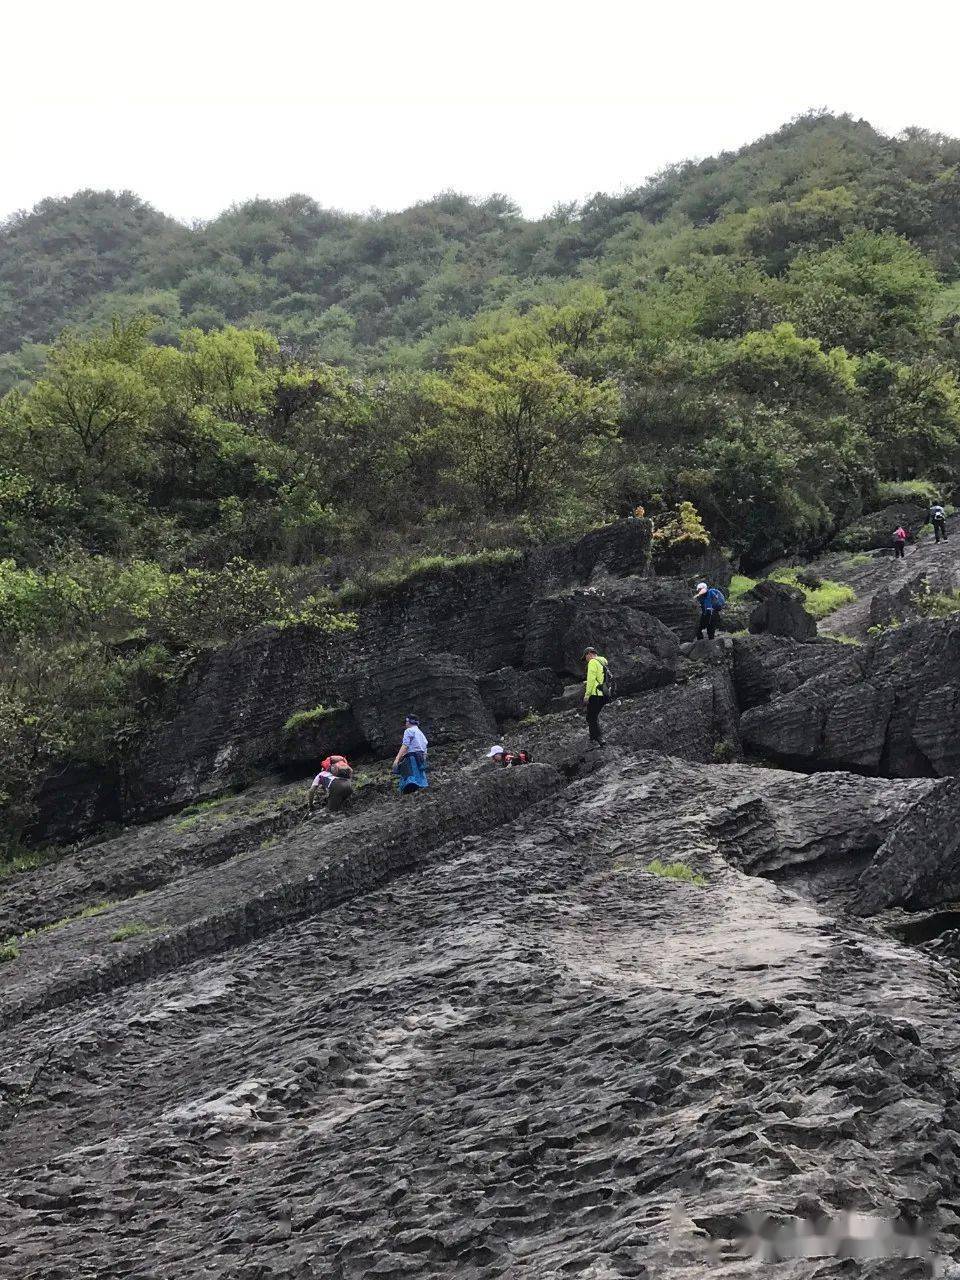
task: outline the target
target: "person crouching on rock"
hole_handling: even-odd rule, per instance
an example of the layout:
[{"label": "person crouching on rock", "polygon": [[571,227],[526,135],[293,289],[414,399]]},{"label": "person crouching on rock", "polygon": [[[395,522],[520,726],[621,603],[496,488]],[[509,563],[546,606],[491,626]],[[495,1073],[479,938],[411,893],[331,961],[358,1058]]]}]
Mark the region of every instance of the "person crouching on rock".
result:
[{"label": "person crouching on rock", "polygon": [[892,540],[896,559],[905,559],[905,545],[909,536],[906,530],[900,525],[894,532]]},{"label": "person crouching on rock", "polygon": [[590,740],[599,747],[604,745],[599,723],[600,716],[606,701],[604,685],[606,679],[607,659],[598,655],[595,648],[588,646],[584,652],[583,657],[587,664],[584,700]]},{"label": "person crouching on rock", "polygon": [[428,742],[420,727],[416,717],[406,716],[402,742],[392,766],[393,772],[398,775],[398,787],[400,794],[410,794],[426,788],[428,784],[426,769]]},{"label": "person crouching on rock", "polygon": [[341,755],[330,755],[322,762],[320,771],[313,781],[308,796],[309,809],[312,811],[318,803],[325,799],[328,812],[337,812],[349,803],[353,796],[353,771],[345,757]]},{"label": "person crouching on rock", "polygon": [[501,745],[496,745],[491,747],[487,753],[487,758],[494,766],[503,767],[514,767],[529,762],[529,754],[525,751],[508,751]]},{"label": "person crouching on rock", "polygon": [[696,636],[697,640],[702,640],[705,628],[708,640],[714,640],[717,617],[725,602],[725,598],[718,588],[708,586],[706,582],[700,581],[696,587],[696,600],[699,605],[700,613]]}]

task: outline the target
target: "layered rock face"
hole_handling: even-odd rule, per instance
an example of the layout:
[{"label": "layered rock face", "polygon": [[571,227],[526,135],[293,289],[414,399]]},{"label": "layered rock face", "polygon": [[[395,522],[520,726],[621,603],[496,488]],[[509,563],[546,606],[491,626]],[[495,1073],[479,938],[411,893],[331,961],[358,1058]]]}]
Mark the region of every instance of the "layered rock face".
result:
[{"label": "layered rock face", "polygon": [[[888,826],[938,784],[695,764],[623,749],[567,786],[552,767],[458,774],[422,804],[373,806],[354,818],[296,825],[266,844],[209,864],[197,846],[168,881],[88,918],[32,936],[2,974],[0,1050],[0,1252],[4,1277],[256,1278],[402,1276],[746,1277],[757,1273],[744,1240],[756,1215],[800,1232],[814,1218],[840,1226],[855,1209],[874,1231],[847,1246],[855,1259],[775,1253],[784,1277],[947,1275],[960,1181],[957,985],[941,962],[859,931],[750,870],[780,875],[834,858],[869,857]],[[700,886],[649,873],[651,861],[682,860],[705,880]],[[862,1260],[864,1248],[931,1255]],[[90,859],[83,876],[122,857],[118,849]],[[254,818],[237,810],[208,839]]]},{"label": "layered rock face", "polygon": [[797,765],[822,768],[848,768],[903,777],[953,774],[960,769],[960,737],[955,728],[960,707],[960,621],[948,620],[910,624],[885,634],[863,649],[849,648],[842,657],[834,655],[827,668],[818,672],[811,657],[812,672],[791,689],[746,711],[741,720],[741,733],[745,744],[768,757]]},{"label": "layered rock face", "polygon": [[816,620],[805,610],[803,593],[790,585],[763,579],[748,594],[758,602],[749,617],[749,631],[754,634],[768,634],[786,637],[802,641],[815,638],[817,631]]}]

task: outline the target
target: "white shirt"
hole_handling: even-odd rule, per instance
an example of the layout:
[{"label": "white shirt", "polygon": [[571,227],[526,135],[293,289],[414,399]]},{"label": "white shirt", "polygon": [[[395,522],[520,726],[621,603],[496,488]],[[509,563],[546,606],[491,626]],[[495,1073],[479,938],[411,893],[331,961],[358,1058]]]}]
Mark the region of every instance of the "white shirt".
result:
[{"label": "white shirt", "polygon": [[418,752],[427,753],[428,742],[425,736],[418,726],[411,725],[406,728],[403,735],[403,745],[407,747],[408,752]]}]

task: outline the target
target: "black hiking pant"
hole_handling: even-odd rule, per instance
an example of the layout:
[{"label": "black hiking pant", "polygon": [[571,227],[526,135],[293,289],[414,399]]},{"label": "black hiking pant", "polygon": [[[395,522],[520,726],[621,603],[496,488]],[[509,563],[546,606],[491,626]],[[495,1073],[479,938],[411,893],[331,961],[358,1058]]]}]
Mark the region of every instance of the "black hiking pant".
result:
[{"label": "black hiking pant", "polygon": [[329,812],[337,812],[344,808],[352,801],[353,793],[353,783],[349,779],[334,777],[327,791],[327,807]]},{"label": "black hiking pant", "polygon": [[587,699],[586,715],[590,740],[602,745],[603,741],[599,723],[599,719],[606,700],[602,695],[593,695]]},{"label": "black hiking pant", "polygon": [[697,640],[702,639],[704,630],[706,627],[707,636],[710,640],[714,640],[716,624],[716,616],[715,611],[711,608],[706,609],[701,609],[699,622],[697,632]]},{"label": "black hiking pant", "polygon": [[935,538],[935,542],[938,543],[942,540],[947,540],[947,536],[945,524],[945,520],[936,518],[933,522]]},{"label": "black hiking pant", "polygon": [[905,558],[905,542],[899,540],[894,542],[895,558],[901,559]]}]

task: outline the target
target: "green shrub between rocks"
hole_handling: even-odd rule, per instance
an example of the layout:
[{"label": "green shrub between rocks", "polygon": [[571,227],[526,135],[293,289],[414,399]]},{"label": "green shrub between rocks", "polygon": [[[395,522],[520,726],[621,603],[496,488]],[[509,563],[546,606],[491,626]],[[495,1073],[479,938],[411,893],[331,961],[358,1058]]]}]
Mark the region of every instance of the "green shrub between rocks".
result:
[{"label": "green shrub between rocks", "polygon": [[705,877],[695,872],[686,864],[680,861],[665,863],[659,859],[655,859],[646,866],[646,872],[659,877],[668,878],[692,884],[698,887],[705,887],[707,882]]}]

